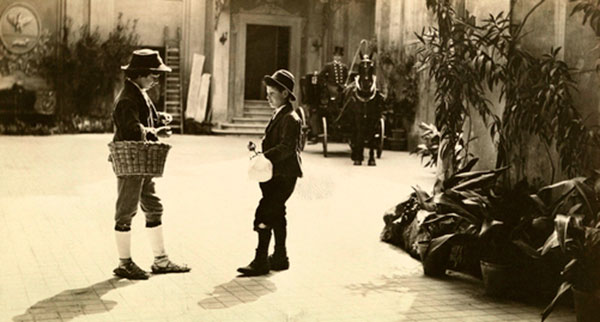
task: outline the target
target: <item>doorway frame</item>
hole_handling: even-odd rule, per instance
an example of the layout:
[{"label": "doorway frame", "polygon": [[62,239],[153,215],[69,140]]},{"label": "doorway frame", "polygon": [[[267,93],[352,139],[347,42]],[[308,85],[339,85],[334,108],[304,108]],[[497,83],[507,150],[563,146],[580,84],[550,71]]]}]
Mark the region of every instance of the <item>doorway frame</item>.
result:
[{"label": "doorway frame", "polygon": [[298,97],[299,91],[298,76],[300,72],[301,56],[301,39],[302,17],[295,16],[248,13],[239,13],[234,15],[234,23],[236,27],[237,33],[234,58],[232,62],[233,70],[233,104],[234,116],[243,116],[245,82],[247,27],[249,25],[261,25],[283,27],[290,27],[290,40],[289,69],[296,79],[296,84],[294,88],[294,94]]}]

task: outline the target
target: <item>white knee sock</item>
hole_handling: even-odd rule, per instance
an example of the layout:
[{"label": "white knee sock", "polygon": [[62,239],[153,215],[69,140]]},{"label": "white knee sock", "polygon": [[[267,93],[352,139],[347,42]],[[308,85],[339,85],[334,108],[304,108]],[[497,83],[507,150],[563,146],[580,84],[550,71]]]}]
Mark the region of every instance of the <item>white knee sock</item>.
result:
[{"label": "white knee sock", "polygon": [[147,229],[148,234],[151,246],[155,259],[160,258],[166,258],[166,253],[164,245],[163,232],[162,225],[159,226],[148,228]]},{"label": "white knee sock", "polygon": [[131,232],[129,231],[124,232],[120,231],[115,231],[115,237],[119,259],[122,261],[127,260],[131,260]]}]

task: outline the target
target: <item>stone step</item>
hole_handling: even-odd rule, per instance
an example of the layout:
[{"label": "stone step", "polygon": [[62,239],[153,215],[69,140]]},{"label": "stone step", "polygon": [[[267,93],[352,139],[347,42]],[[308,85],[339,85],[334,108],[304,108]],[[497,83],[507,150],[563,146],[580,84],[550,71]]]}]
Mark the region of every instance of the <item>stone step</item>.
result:
[{"label": "stone step", "polygon": [[233,123],[229,123],[225,122],[220,124],[220,128],[223,129],[230,129],[243,130],[241,129],[247,130],[251,130],[264,131],[266,124],[251,124]]},{"label": "stone step", "polygon": [[264,107],[269,108],[269,105],[267,101],[265,100],[245,100],[244,102],[244,106],[247,107]]},{"label": "stone step", "polygon": [[259,130],[245,129],[225,129],[215,128],[211,130],[214,134],[223,135],[231,135],[250,136],[254,136],[259,137],[264,135],[264,130],[260,131]]},{"label": "stone step", "polygon": [[245,117],[234,117],[232,121],[237,124],[262,124],[266,126],[268,123],[270,119],[268,118],[261,118],[255,117],[251,118]]},{"label": "stone step", "polygon": [[266,112],[268,112],[272,114],[274,110],[273,109],[269,107],[257,106],[249,105],[251,106],[245,105],[244,107],[244,111],[255,112],[261,111]]},{"label": "stone step", "polygon": [[270,111],[266,112],[260,111],[244,111],[243,113],[243,117],[252,118],[266,118],[270,119],[272,117],[273,113]]}]

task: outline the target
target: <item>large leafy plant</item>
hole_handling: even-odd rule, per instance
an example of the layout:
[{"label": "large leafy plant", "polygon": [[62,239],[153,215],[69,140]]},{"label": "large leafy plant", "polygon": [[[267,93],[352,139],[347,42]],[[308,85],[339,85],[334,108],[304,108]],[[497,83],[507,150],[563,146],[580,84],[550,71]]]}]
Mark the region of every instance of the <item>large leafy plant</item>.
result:
[{"label": "large leafy plant", "polygon": [[[435,14],[438,20],[437,28],[431,28],[417,36],[421,42],[420,61],[430,67],[429,72],[436,84],[436,125],[442,134],[442,139],[448,141],[451,146],[458,144],[458,135],[462,132],[466,120],[471,117],[470,109],[478,111],[486,123],[490,120],[490,133],[497,143],[498,152],[496,168],[511,165],[514,169],[516,182],[538,174],[528,174],[528,152],[532,138],[536,138],[544,147],[551,172],[550,182],[554,182],[559,168],[568,176],[580,175],[589,170],[592,162],[590,148],[600,144],[597,131],[584,125],[584,118],[574,105],[572,95],[576,87],[570,67],[559,58],[560,48],[553,48],[546,54],[540,57],[531,54],[521,44],[525,35],[523,28],[531,14],[547,0],[541,0],[529,10],[520,24],[514,24],[509,16],[502,12],[495,16],[491,15],[478,26],[468,12],[457,14],[448,0],[427,0],[427,5]],[[505,106],[502,116],[498,117],[489,111],[486,91],[500,91],[500,100]],[[600,16],[589,8],[591,1],[582,1],[572,12],[583,11],[593,21],[597,21]],[[447,173],[451,173],[461,163],[453,160]],[[552,149],[556,151],[560,164],[555,166]],[[600,8],[596,0],[594,10]],[[467,143],[471,132],[467,129]],[[441,154],[442,158],[450,156]]]},{"label": "large leafy plant", "polygon": [[[486,122],[490,117],[494,117],[489,108],[489,103],[483,85],[483,79],[481,74],[470,61],[469,57],[475,57],[479,49],[477,39],[473,37],[475,30],[464,21],[454,9],[449,0],[427,0],[427,7],[432,10],[437,19],[437,27],[431,27],[416,35],[421,44],[418,54],[419,60],[422,65],[428,66],[429,75],[435,82],[435,124],[441,134],[441,140],[447,142],[448,149],[440,150],[440,159],[449,161],[444,164],[445,177],[449,177],[468,161],[468,157],[460,159],[456,158],[455,149],[460,144],[460,136],[466,121],[471,118],[471,110],[477,111]],[[471,129],[466,132],[464,156],[468,156]],[[467,20],[471,18],[466,12]]]},{"label": "large leafy plant", "polygon": [[553,196],[555,201],[551,208],[553,212],[557,213],[555,220],[555,229],[540,251],[542,256],[554,249],[559,248],[563,254],[567,256],[568,262],[563,269],[562,273],[564,281],[559,288],[554,298],[542,314],[542,320],[546,318],[552,311],[558,300],[572,288],[600,295],[600,179],[597,175],[594,179],[577,178],[560,182],[546,188],[546,196]]},{"label": "large leafy plant", "polygon": [[470,171],[479,159],[473,159],[454,174],[442,182],[439,191],[431,195],[417,187],[413,188],[418,198],[420,208],[430,212],[421,225],[431,240],[428,252],[429,256],[438,256],[436,253],[447,254],[449,245],[478,239],[483,235],[495,224],[494,219],[488,211],[489,198],[492,194],[491,190],[495,186],[497,178],[509,168],[492,170]]},{"label": "large leafy plant", "polygon": [[485,19],[475,35],[478,40],[480,51],[472,58],[472,62],[485,78],[489,91],[499,87],[501,101],[504,98],[505,106],[502,117],[492,128],[492,133],[498,136],[498,156],[497,167],[512,164],[516,167],[516,179],[520,180],[527,177],[527,150],[533,136],[543,144],[547,155],[546,159],[551,169],[551,183],[556,179],[557,167],[554,163],[551,150],[555,149],[559,157],[560,169],[568,176],[580,175],[591,167],[590,146],[598,146],[598,137],[596,132],[591,130],[584,125],[584,119],[574,105],[572,94],[576,89],[571,68],[559,58],[560,48],[551,48],[549,52],[540,57],[532,55],[521,44],[525,35],[522,31],[529,17],[546,0],[541,0],[531,8],[521,23],[517,25],[511,23],[510,15],[506,16],[502,13]]},{"label": "large leafy plant", "polygon": [[589,25],[596,34],[596,35],[600,35],[600,1],[596,0],[570,0],[570,2],[575,2],[577,3],[570,14],[573,15],[579,12],[583,13],[582,23],[584,26],[587,22]]}]

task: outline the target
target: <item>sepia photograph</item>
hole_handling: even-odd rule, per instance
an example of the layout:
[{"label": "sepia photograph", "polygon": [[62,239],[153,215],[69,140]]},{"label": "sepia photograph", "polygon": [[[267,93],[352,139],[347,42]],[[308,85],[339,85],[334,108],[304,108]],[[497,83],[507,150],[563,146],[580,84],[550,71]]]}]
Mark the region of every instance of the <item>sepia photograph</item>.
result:
[{"label": "sepia photograph", "polygon": [[177,322],[408,322],[427,321],[466,322],[501,321],[600,322],[600,0],[0,0],[0,264],[0,322],[154,321]]}]

